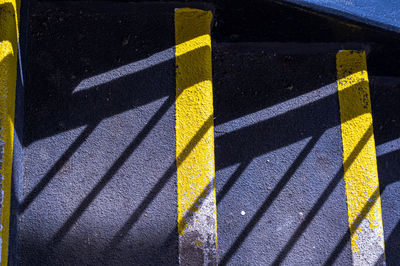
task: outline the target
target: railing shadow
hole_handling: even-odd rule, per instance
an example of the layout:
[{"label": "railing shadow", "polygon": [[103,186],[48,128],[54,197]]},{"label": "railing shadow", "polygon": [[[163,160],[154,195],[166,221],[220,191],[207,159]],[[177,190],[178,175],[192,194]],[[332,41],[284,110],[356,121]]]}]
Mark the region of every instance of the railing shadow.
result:
[{"label": "railing shadow", "polygon": [[[72,47],[70,51],[63,50],[56,54],[64,54],[66,63],[56,67],[52,61],[55,56],[42,51],[30,50],[30,54],[37,56],[37,59],[30,58],[32,67],[37,67],[29,79],[29,88],[35,88],[27,92],[26,100],[30,102],[26,109],[25,143],[27,147],[36,141],[85,125],[85,128],[28,194],[24,199],[20,207],[21,215],[28,209],[80,147],[97,128],[102,120],[160,99],[167,96],[167,99],[86,195],[45,245],[48,251],[40,253],[43,259],[57,247],[93,202],[114,176],[172,106],[176,97],[173,84],[175,76],[174,59],[161,60],[160,63],[137,72],[133,71],[128,75],[81,91],[73,92],[80,80],[85,80],[111,70],[143,59],[143,55],[139,55],[134,52],[135,48],[143,46],[140,40],[129,39],[128,51],[125,57],[113,50],[102,59],[98,59],[99,55],[91,51],[92,47],[80,46],[85,38],[93,38],[98,43],[106,43],[108,36],[99,34],[100,30],[91,32],[79,31],[67,38],[68,43],[75,43],[68,38],[77,38],[76,46]],[[311,137],[292,164],[249,221],[222,258],[221,265],[227,264],[289,182],[291,178],[320,139],[324,131],[340,124],[335,115],[330,117],[329,112],[336,112],[337,93],[267,120],[256,121],[252,125],[229,132],[216,135],[216,171],[221,170],[236,164],[240,164],[216,196],[218,205],[224,200],[254,159],[267,153],[305,139]],[[314,77],[332,70],[331,62],[318,69],[312,67],[313,60],[304,65],[297,65],[289,57],[277,62],[285,65],[286,69],[279,74],[280,68],[265,70],[264,65],[256,64],[247,66],[242,75],[225,74],[230,71],[225,61],[216,71],[217,75],[223,75],[226,80],[216,79],[214,85],[216,105],[216,125],[259,111],[288,99],[292,99],[325,85],[328,78],[312,81],[296,77],[301,83],[292,85],[291,76],[297,68],[315,70]],[[101,249],[105,257],[119,251],[121,244],[138,221],[174,175],[176,171],[176,161],[170,164],[143,198],[107,243],[107,247]],[[274,261],[279,264],[284,259],[304,232],[342,178],[342,168],[331,180],[314,205]],[[177,250],[169,251],[177,246],[177,227],[168,234],[158,254],[176,254]],[[157,39],[161,44],[148,44],[147,56],[160,52],[160,47],[166,50],[172,48],[173,36],[168,36],[166,42],[162,33]],[[57,27],[48,26],[49,34],[46,38],[35,41],[46,44],[44,48],[54,52],[53,44],[57,47]],[[278,77],[274,80],[267,77],[262,80],[269,88],[258,88],[259,79],[252,83],[239,77],[255,75],[265,75],[266,70]],[[214,118],[210,117],[186,148],[191,150],[210,127],[210,123]],[[349,238],[349,230],[339,242],[331,256],[327,262],[335,261],[336,257],[346,245]],[[119,27],[117,22],[103,17],[105,23],[110,22],[109,28]],[[89,19],[80,18],[80,23],[91,23],[89,28],[98,25]],[[191,209],[195,209],[208,190],[204,190]],[[142,33],[140,39],[153,38],[154,33]],[[302,119],[310,121],[317,121],[312,127],[301,122]],[[100,49],[106,50],[117,43],[111,43]],[[170,31],[166,25],[161,25],[159,30]],[[128,36],[116,36],[117,41]],[[98,65],[98,69],[89,69],[93,65]],[[167,264],[176,262],[173,257]],[[38,95],[49,95],[40,99]],[[362,148],[362,141],[356,149]],[[228,68],[221,71],[222,65]],[[49,65],[57,69],[48,69]],[[201,76],[197,82],[202,81]]]},{"label": "railing shadow", "polygon": [[[277,265],[281,264],[294,246],[295,244],[310,224],[318,212],[322,207],[343,177],[344,172],[343,169],[348,169],[352,164],[355,160],[363,148],[368,142],[372,135],[372,124],[360,140],[345,162],[343,166],[332,179],[324,191],[317,200],[313,207],[302,222],[298,227],[284,247],[275,259],[272,265]],[[365,217],[375,201],[371,201],[371,204],[366,205],[363,210],[355,221],[351,226],[351,230],[350,231],[354,233],[355,229],[359,226],[359,224],[362,220]],[[332,254],[339,254],[339,249],[337,246]],[[335,261],[330,258],[327,261],[328,265],[330,265]],[[346,243],[339,243],[340,249],[343,249]]]},{"label": "railing shadow", "polygon": [[315,136],[309,141],[283,176],[273,190],[268,196],[261,206],[252,217],[250,221],[246,226],[241,232],[224,256],[220,262],[221,265],[226,265],[245,240],[274,201],[282,190],[287,184],[294,173],[301,164],[317,142],[320,136]]},{"label": "railing shadow", "polygon": [[367,216],[371,209],[377,198],[378,190],[375,190],[375,191],[371,197],[370,196],[371,203],[364,206],[362,210],[354,221],[350,226],[350,227],[342,237],[341,239],[334,249],[331,253],[327,260],[325,261],[324,266],[326,266],[333,265],[346,245],[350,240],[351,236],[355,233],[357,229],[360,225],[364,218]]}]

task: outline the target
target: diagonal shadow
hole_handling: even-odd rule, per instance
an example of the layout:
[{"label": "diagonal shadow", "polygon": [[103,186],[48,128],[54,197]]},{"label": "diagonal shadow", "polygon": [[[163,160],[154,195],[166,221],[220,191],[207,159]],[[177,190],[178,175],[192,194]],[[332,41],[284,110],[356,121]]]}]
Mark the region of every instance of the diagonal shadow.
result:
[{"label": "diagonal shadow", "polygon": [[[26,210],[34,199],[53,177],[71,155],[68,149],[67,154],[63,155],[60,159],[46,175],[40,183],[29,194],[26,199],[23,200],[20,211],[21,214]],[[264,121],[247,128],[236,131],[223,136],[222,145],[227,146],[231,142],[231,138],[235,138],[249,131],[256,132],[265,128],[269,128],[270,122]],[[90,102],[90,99],[96,99],[96,93],[105,94],[111,94],[111,88],[107,86],[109,82],[106,82],[102,85],[107,87],[102,88],[95,87],[97,88],[77,92],[71,97],[78,97],[83,99],[76,102],[80,102],[84,99]],[[326,98],[319,99],[317,102],[313,102],[296,109],[296,115],[303,115],[311,111],[310,109],[329,104],[331,97],[336,97],[336,93]],[[96,113],[96,118],[94,121],[100,121],[104,117],[100,112],[106,113],[107,107],[103,108],[105,106],[110,106],[110,103],[102,102],[107,100],[101,99],[101,102],[97,102],[92,105],[95,106],[97,105],[103,107],[95,112],[94,109],[87,113],[89,109],[87,110],[82,109],[80,113],[78,113],[79,119],[85,120],[82,114],[91,115],[91,112]],[[126,95],[125,99],[131,99],[134,95],[134,104],[143,104],[136,99],[147,99],[143,103],[150,99],[149,96],[144,97],[143,93],[151,95],[150,90],[132,90]],[[293,119],[293,109],[291,112],[280,115],[274,118],[274,124],[282,123],[279,120]],[[301,136],[300,134],[291,134],[287,141],[284,143],[277,143],[276,147],[282,145],[299,140]],[[207,46],[203,46],[182,55],[182,57],[191,57],[193,53],[199,52],[203,49],[211,49]],[[249,153],[250,157],[256,157],[255,151],[259,150],[247,145],[242,149]],[[138,72],[128,73],[133,74],[140,73],[146,76],[148,71],[153,74],[156,69],[147,68]],[[120,76],[118,79],[112,82],[129,82],[132,77],[126,77]],[[330,119],[326,125],[320,125],[325,128],[335,125],[334,122]],[[90,107],[90,104],[79,104],[80,108],[97,108],[95,107]],[[111,106],[118,106],[118,108],[124,108],[125,104],[120,104],[112,103]],[[157,67],[164,68],[163,64],[165,64],[169,61],[163,61],[158,65],[152,67]],[[205,78],[201,75],[192,83],[197,83]],[[231,156],[232,164],[238,159],[235,153],[231,153],[236,156]],[[124,88],[116,92],[112,92],[114,94],[125,92]],[[305,129],[305,134],[313,134],[309,130]],[[72,120],[69,116],[68,121],[76,121],[77,118]],[[177,95],[178,98],[182,90],[180,90]],[[76,150],[78,147],[74,145],[73,149]],[[217,167],[223,167],[225,166],[217,165]],[[187,84],[187,86],[194,85],[192,84]],[[74,117],[75,112],[71,113]],[[118,113],[122,109],[118,111],[113,111]],[[66,125],[67,129],[70,126]],[[99,122],[94,122],[94,124]]]},{"label": "diagonal shadow", "polygon": [[[356,219],[350,227],[342,237],[329,257],[326,261],[324,265],[326,266],[331,265],[335,262],[350,239],[352,235],[351,231],[352,232],[356,232],[355,231],[357,227],[367,215],[372,205],[366,204]],[[385,252],[387,256],[386,258],[386,262],[389,266],[393,264],[391,263],[396,261],[396,256],[398,257],[397,243],[396,240],[399,239],[400,226],[400,222],[399,222],[389,237],[385,241]],[[381,183],[382,180],[380,180],[380,193],[382,194],[387,184],[388,183]],[[378,261],[376,265],[380,265],[381,257]],[[374,195],[378,192],[376,190],[373,195]],[[391,182],[395,182],[392,180],[390,180]]]},{"label": "diagonal shadow", "polygon": [[[55,244],[59,242],[64,237],[86,209],[93,201],[100,192],[108,183],[123,164],[150,132],[161,118],[168,110],[174,102],[173,97],[169,97],[147,123],[145,127],[141,130],[134,140],[130,143],[120,156],[113,164],[107,172],[100,180],[96,185],[88,194],[85,198],[70,216],[61,228],[57,232],[52,238],[48,245]],[[171,172],[171,166],[168,172]]]},{"label": "diagonal shadow", "polygon": [[[123,164],[129,156],[151,130],[157,121],[166,111],[173,102],[171,98],[168,99],[152,118],[150,121],[123,153],[99,182],[91,191],[80,204],[63,225],[57,232],[49,243],[57,243],[64,237],[83,213],[109,181],[116,172]],[[111,246],[115,246],[123,239],[126,234],[136,222],[144,211],[161,190],[166,183],[175,171],[175,165],[172,164],[158,182],[148,194],[124,225],[115,235],[111,241]],[[212,121],[211,116],[188,145],[188,150],[193,149],[197,142],[209,128]],[[295,111],[299,111],[307,113],[315,104],[322,105],[326,104],[327,99],[325,99],[316,103],[309,104]],[[219,198],[221,200],[233,185],[235,181],[233,180],[226,184]],[[288,114],[284,114],[273,119],[286,119]],[[292,139],[287,139],[288,144],[289,143],[295,140]],[[280,191],[286,183],[281,183]],[[329,124],[327,125],[321,125],[322,128],[326,128]],[[271,193],[276,197],[279,193]],[[268,203],[268,207],[272,203],[273,199]],[[274,145],[279,145],[283,143],[275,143]],[[239,174],[233,179],[238,179]],[[261,125],[265,126],[265,120]],[[293,114],[293,109],[289,114]],[[296,138],[300,137],[297,133]],[[289,181],[290,175],[286,181]],[[246,167],[244,163],[242,167]]]},{"label": "diagonal shadow", "polygon": [[[115,247],[121,242],[128,232],[137,221],[148,206],[161,190],[166,183],[175,172],[177,167],[185,161],[197,144],[207,132],[213,124],[213,116],[209,116],[206,121],[196,134],[193,137],[187,145],[178,156],[181,160],[179,162],[175,160],[164,174],[154,186],[151,191],[147,194],[145,198],[128,219],[118,232],[114,236],[110,242],[108,249],[111,249]],[[208,192],[205,189],[200,196]],[[199,198],[196,202],[198,202]]]},{"label": "diagonal shadow", "polygon": [[[72,95],[71,97],[79,98],[72,101],[76,103],[82,109],[78,113],[74,112],[68,116],[68,121],[76,121],[81,120],[81,122],[90,121],[85,129],[82,133],[59,159],[49,171],[26,197],[20,205],[19,213],[23,213],[47,185],[62,167],[79,147],[95,129],[102,119],[124,111],[133,106],[145,104],[152,100],[164,96],[162,95],[154,96],[152,90],[146,89],[142,90],[138,89],[132,90],[131,88],[128,93],[124,90],[124,86],[119,86],[117,91],[112,91],[113,94],[124,94],[124,99],[130,103],[121,103],[117,98],[115,102],[109,102],[108,98],[104,97],[99,101],[98,94],[103,95],[110,95],[113,88],[122,82],[131,82],[132,77],[121,76],[111,82],[118,84],[112,84],[113,87],[109,87],[111,81],[104,82],[102,86],[106,86],[99,91],[99,86],[88,91],[81,91]],[[175,59],[170,59],[163,61],[159,64],[142,70],[137,72],[130,73],[130,75],[134,74],[149,75],[146,71],[153,75],[159,70],[151,68],[157,67],[163,69]],[[212,48],[206,46],[202,46],[183,54],[179,57],[190,57],[194,53],[202,53],[204,49],[209,50]],[[204,75],[198,75],[186,85],[191,86],[205,80]],[[41,117],[43,120],[41,124],[48,122],[50,124],[45,126],[46,130],[51,130],[53,127],[54,121]],[[83,101],[91,101],[91,98],[95,100],[96,104],[79,104]],[[107,105],[118,108],[113,111],[108,110]],[[145,127],[146,135],[152,128],[153,124],[150,128]],[[176,95],[177,98],[184,90],[180,90]],[[57,108],[64,113],[64,108]],[[53,117],[53,112],[48,114]],[[165,112],[168,109],[165,105]],[[62,104],[72,104],[67,102]],[[130,101],[133,97],[134,102]],[[150,122],[156,123],[155,120]],[[66,125],[68,129],[70,125]],[[159,114],[160,117],[164,114]],[[172,101],[169,105],[171,107]]]},{"label": "diagonal shadow", "polygon": [[57,161],[52,167],[34,188],[30,192],[23,200],[19,207],[19,214],[22,214],[29,206],[42,191],[58,172],[72,156],[94,130],[99,123],[94,123],[88,125],[83,131],[75,140],[61,157]]},{"label": "diagonal shadow", "polygon": [[[248,158],[254,158],[264,154],[269,151],[281,148],[313,135],[317,132],[322,132],[338,125],[337,115],[331,111],[337,109],[338,92],[328,96],[309,103],[267,119],[230,132],[217,137],[218,146],[216,149],[216,153],[222,152],[230,155],[224,157],[224,160],[218,161],[216,165],[217,170],[248,160]],[[315,123],[311,125],[306,123],[299,123],[303,119],[306,121],[323,121],[320,123]],[[269,132],[270,137],[266,138],[258,132]],[[341,93],[348,94],[351,87],[343,90]],[[342,122],[348,121],[354,117],[345,117]],[[355,117],[362,115],[361,111],[353,116]],[[280,132],[285,132],[285,138],[282,138]]]},{"label": "diagonal shadow", "polygon": [[[131,109],[134,107],[139,107],[153,101],[170,95],[166,93],[160,93],[160,87],[166,82],[172,82],[165,78],[175,78],[175,73],[170,69],[175,59],[175,55],[173,58],[162,61],[150,67],[141,69],[135,69],[135,63],[127,65],[126,76],[120,76],[115,79],[108,77],[110,80],[104,81],[100,84],[94,83],[92,87],[72,93],[71,95],[63,95],[63,102],[58,101],[50,102],[46,108],[51,109],[51,112],[42,113],[40,117],[32,115],[26,119],[30,130],[30,139],[26,140],[25,147],[36,140],[48,137],[64,131],[88,124],[91,121],[100,121],[104,119]],[[191,57],[195,54],[201,52],[210,52],[210,46],[202,46],[187,52],[179,57]],[[207,79],[202,75],[198,75],[186,86],[191,86]],[[57,127],[61,122],[64,127]],[[131,84],[135,84],[135,89],[133,89]],[[74,110],[70,112],[65,112],[65,110]],[[171,48],[166,51],[173,52]],[[124,97],[117,97],[124,94]],[[147,81],[143,83],[143,79]]]},{"label": "diagonal shadow", "polygon": [[[125,150],[93,189],[89,193],[64,224],[57,232],[49,243],[55,244],[59,242],[68,232],[94,199],[107,184],[122,165],[154,127],[155,125],[174,102],[173,98],[169,97],[138,135]],[[161,190],[174,172],[179,163],[175,161],[168,169],[153,188],[121,229],[116,235],[123,234],[129,231],[131,227],[137,220],[143,212]],[[211,115],[206,121],[202,127],[196,134],[188,144],[185,150],[189,153],[182,153],[179,157],[185,160],[190,153],[190,152],[213,124],[213,118]],[[203,49],[212,49],[207,46],[202,46],[180,56],[185,57],[190,57],[192,53],[196,53]],[[188,87],[206,79],[200,74],[196,79],[185,85]],[[178,97],[185,90],[180,90],[176,97]],[[115,241],[119,242],[118,238],[114,237]]]},{"label": "diagonal shadow", "polygon": [[172,241],[176,241],[180,233],[178,229],[178,228],[182,228],[186,220],[190,219],[194,214],[196,210],[200,207],[203,201],[212,191],[213,181],[211,181],[207,186],[200,194],[196,199],[194,202],[187,211],[183,218],[182,219],[178,221],[178,223],[175,227],[169,234],[166,240],[163,242],[162,247],[165,248],[169,246],[172,242]]},{"label": "diagonal shadow", "polygon": [[[336,187],[343,178],[343,169],[348,169],[355,160],[372,135],[372,124],[364,134],[343,165],[330,182],[324,191],[320,196],[314,205],[301,224],[299,225],[294,233],[275,259],[272,265],[277,265],[281,264],[299,239],[327,200]],[[364,208],[362,214],[365,216],[367,214],[369,209],[373,205],[368,205],[369,208]],[[352,226],[355,229],[358,225],[355,221]],[[366,213],[363,213],[365,209]]]},{"label": "diagonal shadow", "polygon": [[[178,225],[170,232],[167,238],[164,242],[162,246],[165,247],[169,246],[171,242],[175,240],[179,236],[178,228],[182,228],[184,221],[190,218],[193,214],[199,207],[202,203],[203,199],[211,192],[212,192],[211,188],[214,181],[211,181],[205,189],[201,193],[196,199],[194,203],[190,207],[185,215],[182,220],[178,221]],[[245,170],[249,163],[241,163],[232,175],[229,180],[218,194],[216,199],[218,204],[223,198],[238,179],[243,172]]]},{"label": "diagonal shadow", "polygon": [[[101,179],[99,182],[86,197],[64,224],[53,237],[50,242],[53,243],[59,242],[71,228],[73,225],[99,193],[111,179],[114,174],[122,165],[129,155],[133,152],[143,139],[151,130],[154,126],[156,122],[166,111],[173,102],[170,98],[168,99],[156,114],[139,134],[137,138],[132,142],[110,169]],[[174,172],[175,166],[171,165],[169,168],[149,193],[125,224],[116,235],[122,235],[126,234],[162,188],[170,177]],[[285,120],[293,114],[299,111],[306,113],[313,108],[315,104],[321,105],[325,105],[328,99],[324,99],[316,103],[309,104],[297,110],[297,109],[274,118],[273,120]],[[209,118],[200,130],[188,145],[188,149],[191,150],[206,131],[211,126]],[[234,180],[227,183],[219,195],[219,201],[223,198],[228,191],[234,184]],[[114,237],[111,242],[115,245],[121,240],[120,237]],[[285,140],[289,143],[300,137],[298,133],[294,138]],[[262,127],[267,126],[266,121],[262,121]],[[322,128],[325,128],[330,125],[323,125]],[[234,178],[237,179],[240,174],[239,174]],[[186,158],[187,155],[180,155]],[[274,143],[279,145],[283,143]],[[238,132],[234,132],[235,136]],[[242,167],[246,167],[244,163]]]},{"label": "diagonal shadow", "polygon": [[246,162],[244,162],[239,165],[231,176],[219,192],[217,196],[217,203],[218,205],[221,201],[233,186],[240,177],[250,163],[250,161]]},{"label": "diagonal shadow", "polygon": [[[52,135],[56,132],[61,132],[80,124],[90,124],[96,121],[96,126],[103,119],[111,116],[149,103],[166,96],[170,96],[155,115],[151,116],[150,120],[122,153],[85,197],[47,244],[48,249],[53,244],[59,243],[70,230],[97,196],[109,182],[118,170],[146,136],[153,130],[154,126],[174,102],[175,97],[179,97],[179,93],[184,90],[175,91],[175,74],[174,60],[176,59],[175,52],[169,59],[145,69],[128,74],[85,90],[70,93],[67,87],[75,87],[70,85],[70,79],[59,86],[58,91],[51,92],[56,101],[44,99],[40,101],[48,101],[56,109],[54,114],[51,109],[36,107],[40,112],[34,120],[28,120],[35,124],[33,129],[25,144],[29,144],[37,138],[42,138]],[[80,141],[76,140],[62,157],[62,160],[57,161],[38,186],[30,194],[25,200],[24,209],[25,211],[59,170],[78,148]],[[157,184],[153,186],[151,192],[142,203],[137,211],[145,210],[164,186],[166,182],[176,171],[175,161]],[[210,46],[197,48],[180,56],[189,56],[193,53],[204,52],[210,52]],[[191,80],[190,86],[206,80],[203,75],[197,75],[195,80]],[[204,130],[208,130],[212,123],[213,118],[211,116],[206,123]],[[187,149],[192,149],[197,144],[196,140],[190,142]],[[199,135],[206,133],[200,130]],[[47,104],[39,102],[43,107]],[[175,47],[169,48],[173,52]],[[86,132],[88,136],[92,132]],[[36,86],[40,88],[47,86]],[[54,92],[59,95],[54,96]]]},{"label": "diagonal shadow", "polygon": [[303,149],[286,172],[266,199],[261,206],[253,216],[246,226],[241,232],[229,249],[219,264],[226,265],[248,236],[261,218],[281,192],[289,181],[292,176],[305,159],[309,153],[316,144],[320,137],[321,137],[322,133],[319,133],[310,140]]},{"label": "diagonal shadow", "polygon": [[360,225],[361,223],[368,214],[370,210],[376,201],[377,197],[378,192],[379,194],[379,189],[376,189],[373,194],[368,201],[369,203],[364,206],[362,210],[346,232],[342,237],[341,239],[329,257],[324,264],[324,266],[332,265],[340,254],[347,243],[356,231],[356,230]]},{"label": "diagonal shadow", "polygon": [[[331,96],[337,98],[337,93],[333,95],[315,102],[307,104],[299,108],[266,120],[246,128],[235,131],[221,136],[223,142],[218,149],[222,150],[226,148],[230,142],[229,140],[250,132],[256,132],[265,131],[266,128],[271,128],[271,124],[276,126],[277,124],[290,125],[288,121],[296,119],[300,111],[300,116],[306,116],[310,113],[314,115],[313,109],[320,106],[330,107],[332,102]],[[164,185],[173,173],[172,165],[155,186],[155,189],[150,192],[120,230],[117,232],[111,241],[110,247],[114,247],[121,241],[136,222],[152,200],[160,190],[160,183]],[[250,162],[248,158],[256,157],[260,151],[259,148],[255,149],[254,146],[257,141],[252,142],[254,143],[243,145],[243,150],[247,155],[248,159],[244,161],[234,153],[231,153],[234,160],[238,160],[242,162],[230,179],[224,186],[217,196],[217,202],[220,202],[237,180]],[[322,132],[331,126],[335,126],[335,122],[331,119],[327,119],[326,124],[322,124],[316,129],[311,130],[306,128],[302,128],[298,131],[304,130],[303,134],[289,134],[283,143],[276,141],[275,143],[267,145],[262,145],[263,149],[262,152],[269,150],[273,150],[282,146],[290,144],[304,138],[309,135],[315,132]],[[288,179],[283,178],[277,187],[281,191],[290,178],[291,174],[295,171],[297,167],[288,170],[285,176]],[[279,193],[273,191],[270,198],[270,201],[266,204],[270,205]],[[191,146],[194,139],[201,138],[197,136],[204,129],[204,134],[209,127],[203,128],[199,131],[189,145]],[[322,134],[320,133],[317,138],[313,137],[310,143],[313,147]],[[221,169],[227,165],[216,164],[216,168]],[[259,140],[261,136],[254,136],[253,140],[255,139]],[[232,158],[230,158],[229,164],[233,164]],[[305,157],[304,152],[300,155]],[[192,151],[191,147],[187,150]],[[285,123],[280,122],[285,121]]]},{"label": "diagonal shadow", "polygon": [[[92,93],[93,92],[87,92],[83,93],[77,94],[75,99],[82,100],[82,102],[87,97],[92,95]],[[233,184],[234,183],[231,183],[232,185],[229,185],[229,189],[227,184],[223,187],[225,188],[226,186],[226,192],[231,188]],[[225,193],[221,195],[220,198],[221,200],[225,195],[227,193]],[[106,92],[108,93],[112,90],[108,90],[107,88]],[[83,119],[79,122],[85,122]],[[121,81],[123,80],[119,81],[117,82],[125,83]],[[91,107],[87,107],[89,111],[90,108]],[[56,131],[60,130],[58,129],[54,130]],[[151,197],[153,197],[153,198],[157,195],[155,195]],[[85,112],[90,112],[88,111],[82,111]],[[94,93],[93,93],[94,96],[96,94]],[[160,190],[162,186],[163,185],[161,185]],[[147,199],[147,198],[149,195],[145,198]],[[147,206],[149,204],[148,202]],[[89,98],[91,98],[90,96]],[[68,126],[70,126],[69,124]]]}]

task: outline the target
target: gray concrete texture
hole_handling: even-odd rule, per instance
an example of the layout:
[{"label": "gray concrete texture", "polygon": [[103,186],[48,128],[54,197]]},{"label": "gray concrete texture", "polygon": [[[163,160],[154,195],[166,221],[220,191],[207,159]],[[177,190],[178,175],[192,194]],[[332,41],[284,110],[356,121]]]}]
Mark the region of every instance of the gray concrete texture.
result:
[{"label": "gray concrete texture", "polygon": [[266,47],[260,46],[251,50],[240,45],[223,45],[214,50],[214,78],[216,109],[216,149],[218,213],[221,264],[230,263],[234,265],[321,265],[330,260],[338,265],[351,265],[351,251],[348,243],[340,250],[335,250],[348,229],[346,201],[342,167],[342,152],[336,78],[335,52],[312,53],[312,49],[307,48],[308,54],[280,53],[279,48],[272,51]]},{"label": "gray concrete texture", "polygon": [[[178,261],[174,114],[175,84],[174,41],[173,4],[121,4],[92,6],[59,4],[55,6],[40,2],[31,8],[24,132],[25,170],[19,210],[18,255],[20,265],[177,265]],[[239,265],[348,265],[352,263],[342,165],[342,150],[336,79],[335,53],[344,45],[323,44],[219,43],[213,42],[213,71],[218,240],[220,264]],[[399,152],[392,148],[394,144],[380,147],[378,165],[381,187],[387,261],[389,265],[397,265],[398,255],[400,206],[397,199],[399,191]],[[398,113],[399,81],[371,76],[371,94],[377,146],[399,139]]]},{"label": "gray concrete texture", "polygon": [[[20,265],[173,265],[177,259],[177,236],[175,232],[177,216],[174,118],[175,78],[174,51],[173,10],[160,8],[147,12],[135,11],[122,15],[118,13],[84,13],[80,10],[63,11],[47,8],[31,15],[31,27],[37,35],[31,35],[28,60],[30,68],[26,95],[25,146],[25,174],[19,233],[19,246]],[[81,90],[77,89],[81,81],[94,76],[137,61],[164,50],[163,58],[155,56],[151,67],[139,70],[134,65],[126,68],[129,73],[111,81],[96,83]]]},{"label": "gray concrete texture", "polygon": [[400,202],[399,198],[400,188],[400,122],[399,118],[400,108],[398,101],[400,98],[400,81],[399,77],[392,77],[372,76],[370,81],[371,93],[371,100],[373,115],[375,142],[376,140],[378,171],[380,187],[383,221],[385,240],[385,249],[387,265],[399,265],[400,261]]}]

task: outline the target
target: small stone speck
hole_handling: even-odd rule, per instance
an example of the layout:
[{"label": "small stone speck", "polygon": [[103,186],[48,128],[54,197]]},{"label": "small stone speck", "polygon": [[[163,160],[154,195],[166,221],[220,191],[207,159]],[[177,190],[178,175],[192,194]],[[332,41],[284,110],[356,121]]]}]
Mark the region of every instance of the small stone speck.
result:
[{"label": "small stone speck", "polygon": [[122,46],[124,46],[128,45],[129,41],[129,36],[125,37],[124,37],[122,41]]},{"label": "small stone speck", "polygon": [[293,85],[290,86],[286,88],[286,90],[290,90],[290,92],[293,88]]},{"label": "small stone speck", "polygon": [[244,216],[246,214],[245,211],[241,211],[241,215]]}]

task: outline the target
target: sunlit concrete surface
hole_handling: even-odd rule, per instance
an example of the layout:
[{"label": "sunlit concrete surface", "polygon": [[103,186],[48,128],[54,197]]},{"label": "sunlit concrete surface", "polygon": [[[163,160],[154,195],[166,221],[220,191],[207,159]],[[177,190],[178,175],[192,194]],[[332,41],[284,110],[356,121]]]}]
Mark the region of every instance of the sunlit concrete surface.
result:
[{"label": "sunlit concrete surface", "polygon": [[[206,50],[211,53],[213,115],[208,116],[200,130],[186,133],[194,136],[188,143],[189,154],[200,142],[201,137],[214,123],[214,143],[206,143],[215,146],[215,197],[216,205],[217,233],[204,242],[214,243],[211,261],[216,259],[215,253],[218,242],[218,260],[221,265],[353,265],[343,165],[343,151],[335,56],[340,49],[366,51],[381,198],[387,265],[397,265],[400,240],[399,170],[400,126],[397,115],[400,111],[398,71],[399,40],[393,34],[339,20],[270,2],[261,1],[248,4],[238,1],[202,3],[92,3],[43,1],[31,3],[29,19],[30,23],[25,101],[24,135],[21,141],[25,154],[18,160],[23,162],[24,174],[15,181],[19,194],[17,207],[18,227],[12,223],[18,248],[13,255],[19,265],[179,265],[179,256],[192,257],[190,252],[179,249],[179,223],[176,130],[177,69],[174,15],[177,8],[189,6],[212,12],[211,31],[211,45]],[[183,193],[199,192],[200,182],[194,182]],[[203,213],[199,211],[197,222],[216,222]],[[203,37],[195,35],[188,41],[196,46]],[[187,209],[195,211],[204,207],[196,201]],[[192,84],[201,86],[201,75],[194,75]],[[193,74],[202,69],[192,61]],[[195,196],[210,195],[207,189]],[[194,125],[188,115],[185,124]],[[189,106],[196,95],[184,102]]]},{"label": "sunlit concrete surface", "polygon": [[[46,8],[32,15],[31,26],[40,31],[38,38],[33,38],[29,50],[31,69],[28,79],[29,87],[26,96],[25,144],[26,148],[23,198],[20,208],[19,246],[20,264],[25,265],[150,265],[170,265],[176,263],[178,254],[176,227],[177,215],[174,116],[175,80],[173,18],[173,8],[159,8],[145,13],[131,9],[127,14],[99,12],[60,11]],[[102,78],[105,73],[125,66],[125,73],[106,82]],[[136,68],[135,62],[143,62],[150,56],[148,68]],[[65,30],[61,30],[66,24],[76,25]],[[79,90],[81,82],[85,82],[85,90]],[[106,25],[107,29],[99,27],[99,23]]]},{"label": "sunlit concrete surface", "polygon": [[[337,251],[336,246],[346,234],[348,228],[346,202],[342,166],[342,152],[337,93],[335,67],[335,53],[313,53],[313,48],[308,48],[309,55],[283,54],[279,51],[267,52],[261,47],[248,54],[243,46],[237,47],[233,45],[214,49],[214,74],[216,110],[216,140],[218,219],[220,246],[220,255],[222,264],[229,263],[233,265],[253,264],[322,265],[333,257],[338,265],[349,265],[352,261],[349,243]],[[252,112],[251,125],[246,124],[241,128],[237,128],[234,118],[239,117],[248,112]],[[292,101],[290,105],[284,103],[288,99]],[[225,97],[229,90],[230,97]]]},{"label": "sunlit concrete surface", "polygon": [[370,82],[371,86],[371,99],[374,123],[374,130],[376,145],[378,169],[382,207],[383,222],[385,239],[385,248],[387,265],[397,265],[400,260],[400,255],[398,251],[400,247],[400,201],[398,197],[400,190],[400,157],[399,134],[400,130],[399,117],[400,107],[398,103],[400,82],[398,78],[394,77],[381,77],[372,77]]}]

